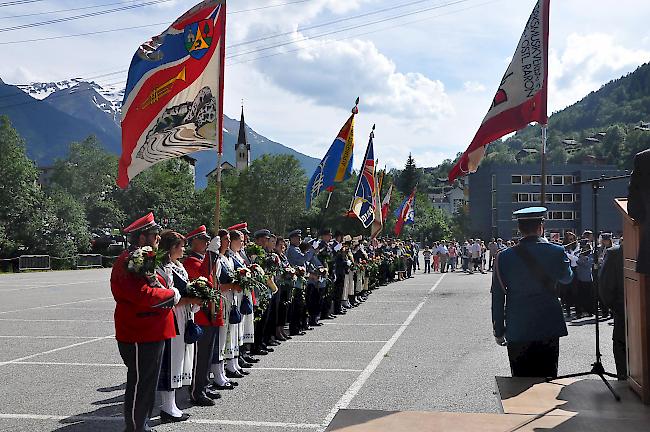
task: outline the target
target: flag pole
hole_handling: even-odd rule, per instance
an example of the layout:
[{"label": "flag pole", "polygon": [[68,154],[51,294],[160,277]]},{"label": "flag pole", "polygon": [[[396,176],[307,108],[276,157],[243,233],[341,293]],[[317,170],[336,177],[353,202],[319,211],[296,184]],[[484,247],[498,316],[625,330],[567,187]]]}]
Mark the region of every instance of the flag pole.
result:
[{"label": "flag pole", "polygon": [[540,198],[541,206],[545,206],[546,200],[546,157],[547,135],[547,125],[543,124],[541,128],[542,137],[541,156],[541,194]]},{"label": "flag pole", "polygon": [[[366,160],[367,160],[368,154],[370,147],[370,143],[374,137],[374,133],[376,126],[374,123],[369,138],[369,142],[365,152],[358,178],[357,184],[355,188],[355,194],[358,189],[361,182],[361,181]],[[352,211],[353,203],[354,203],[355,195],[353,195],[352,199],[350,204],[349,211]]]},{"label": "flag pole", "polygon": [[328,209],[332,195],[332,191],[329,191],[328,198],[326,204],[325,209]]}]

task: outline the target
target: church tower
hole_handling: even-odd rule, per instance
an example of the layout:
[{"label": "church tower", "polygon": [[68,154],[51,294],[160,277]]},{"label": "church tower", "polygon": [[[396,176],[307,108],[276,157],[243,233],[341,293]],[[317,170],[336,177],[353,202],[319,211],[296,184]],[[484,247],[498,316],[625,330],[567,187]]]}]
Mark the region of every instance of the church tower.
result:
[{"label": "church tower", "polygon": [[237,142],[235,146],[236,159],[236,163],[235,165],[237,170],[241,171],[248,168],[250,164],[250,144],[248,144],[246,136],[244,116],[243,107],[243,103],[242,106],[239,133]]}]

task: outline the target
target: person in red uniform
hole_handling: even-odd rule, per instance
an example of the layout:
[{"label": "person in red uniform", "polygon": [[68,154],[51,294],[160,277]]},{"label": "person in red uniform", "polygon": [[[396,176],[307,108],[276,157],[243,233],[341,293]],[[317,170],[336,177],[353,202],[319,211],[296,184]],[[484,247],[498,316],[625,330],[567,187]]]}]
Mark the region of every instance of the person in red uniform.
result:
[{"label": "person in red uniform", "polygon": [[149,276],[129,271],[127,267],[130,253],[137,248],[149,246],[156,251],[160,238],[160,227],[156,224],[153,214],[150,213],[130,224],[124,231],[130,238],[131,247],[118,257],[113,266],[111,276],[111,290],[116,303],[114,315],[116,338],[120,354],[127,369],[127,380],[124,401],[124,415],[127,432],[145,432],[153,430],[147,425],[155,402],[155,397],[165,340],[177,336],[172,307],[180,301],[180,295],[176,289],[167,289],[164,285],[164,279],[159,276]]},{"label": "person in red uniform", "polygon": [[[204,334],[195,345],[195,358],[192,383],[190,390],[190,399],[195,405],[204,406],[211,406],[215,405],[214,399],[220,398],[220,394],[209,388],[210,381],[209,376],[212,364],[213,353],[218,344],[219,328],[225,325],[221,310],[221,305],[216,305],[214,317],[210,318],[211,310],[204,308],[195,313],[194,319],[196,324],[202,327]],[[208,244],[210,240],[206,227],[202,226],[187,234],[186,238],[190,246],[190,251],[183,264],[188,274],[190,282],[202,276],[206,278],[211,286],[214,286],[213,274],[216,266],[216,262],[207,251]]]}]

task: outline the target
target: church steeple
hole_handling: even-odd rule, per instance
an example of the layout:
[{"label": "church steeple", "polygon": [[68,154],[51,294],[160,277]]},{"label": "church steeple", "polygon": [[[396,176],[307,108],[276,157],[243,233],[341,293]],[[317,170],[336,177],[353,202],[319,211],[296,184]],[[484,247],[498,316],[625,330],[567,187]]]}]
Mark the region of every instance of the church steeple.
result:
[{"label": "church steeple", "polygon": [[246,135],[244,115],[243,104],[242,100],[242,106],[238,138],[237,142],[235,146],[236,154],[236,166],[237,170],[242,170],[248,168],[250,164],[250,144],[248,144]]}]

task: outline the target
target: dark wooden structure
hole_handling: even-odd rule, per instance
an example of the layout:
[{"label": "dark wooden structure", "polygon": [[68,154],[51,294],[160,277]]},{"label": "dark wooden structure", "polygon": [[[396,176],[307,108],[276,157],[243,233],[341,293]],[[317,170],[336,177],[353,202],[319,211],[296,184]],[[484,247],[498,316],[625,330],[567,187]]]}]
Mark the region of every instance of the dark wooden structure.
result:
[{"label": "dark wooden structure", "polygon": [[627,199],[617,199],[616,203],[622,214],[623,220],[623,234],[625,293],[626,327],[628,371],[628,382],[633,391],[640,396],[643,403],[650,404],[650,283],[647,276],[636,272],[636,262],[639,248],[640,226],[627,214]]}]

